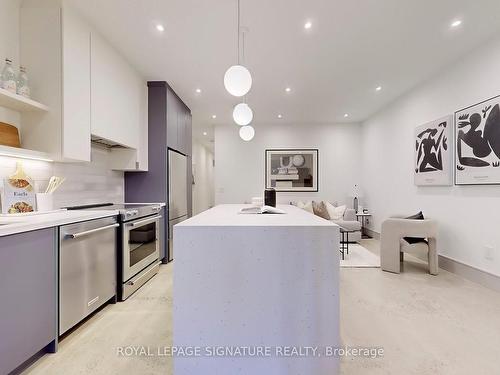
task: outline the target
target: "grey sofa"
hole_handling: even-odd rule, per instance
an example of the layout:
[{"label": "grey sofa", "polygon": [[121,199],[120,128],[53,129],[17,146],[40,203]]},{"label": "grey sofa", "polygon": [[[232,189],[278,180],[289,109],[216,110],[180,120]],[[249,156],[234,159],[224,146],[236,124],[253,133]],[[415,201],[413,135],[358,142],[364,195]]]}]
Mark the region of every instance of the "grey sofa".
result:
[{"label": "grey sofa", "polygon": [[[347,207],[341,220],[329,220],[345,229],[350,231],[354,231],[353,233],[349,233],[349,242],[357,242],[361,240],[362,236],[361,230],[362,228],[361,223],[357,219],[355,210]],[[292,202],[289,204],[297,206],[297,202]],[[338,204],[334,203],[333,205],[335,206]]]},{"label": "grey sofa", "polygon": [[361,234],[361,223],[357,219],[355,209],[347,208],[342,219],[338,220],[330,220],[333,222],[342,227],[346,229],[356,231],[353,233],[349,233],[349,242],[356,242],[360,241],[362,237]]}]

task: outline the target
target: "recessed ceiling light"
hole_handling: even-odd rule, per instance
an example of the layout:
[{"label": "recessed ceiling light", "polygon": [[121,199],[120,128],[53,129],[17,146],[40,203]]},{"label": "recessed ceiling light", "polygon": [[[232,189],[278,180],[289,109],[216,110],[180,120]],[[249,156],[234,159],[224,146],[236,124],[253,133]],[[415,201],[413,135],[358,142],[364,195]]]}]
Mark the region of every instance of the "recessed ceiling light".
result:
[{"label": "recessed ceiling light", "polygon": [[198,94],[202,92],[203,91],[199,88],[198,87],[195,91],[197,92],[195,93],[199,93]]},{"label": "recessed ceiling light", "polygon": [[165,29],[163,25],[161,24],[157,24],[156,27],[157,30],[161,32],[163,32]]},{"label": "recessed ceiling light", "polygon": [[344,115],[345,118],[349,117],[349,115],[350,114],[346,113]]},{"label": "recessed ceiling light", "polygon": [[282,119],[283,117],[283,115],[282,114],[278,114],[277,118],[278,116],[278,119]]},{"label": "recessed ceiling light", "polygon": [[312,26],[312,22],[309,21],[305,23],[304,26],[305,29],[310,29]]},{"label": "recessed ceiling light", "polygon": [[207,136],[207,132],[206,131],[202,133],[204,134],[202,135]]},{"label": "recessed ceiling light", "polygon": [[285,90],[287,93],[291,92],[291,88],[289,87],[288,86]]},{"label": "recessed ceiling light", "polygon": [[381,91],[382,89],[381,85],[380,87],[379,85],[378,88],[377,86],[375,90],[377,91]]},{"label": "recessed ceiling light", "polygon": [[462,21],[460,20],[455,20],[451,23],[451,27],[455,28],[456,27],[460,26],[462,23]]},{"label": "recessed ceiling light", "polygon": [[218,117],[214,114],[210,117],[212,117],[212,119],[216,119]]}]

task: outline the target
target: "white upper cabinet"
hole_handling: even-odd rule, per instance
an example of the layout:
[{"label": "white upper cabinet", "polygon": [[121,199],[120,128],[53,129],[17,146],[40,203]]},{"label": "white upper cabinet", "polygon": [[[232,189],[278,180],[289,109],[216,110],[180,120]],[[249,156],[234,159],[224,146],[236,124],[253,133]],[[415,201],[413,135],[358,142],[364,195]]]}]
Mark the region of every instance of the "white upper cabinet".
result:
[{"label": "white upper cabinet", "polygon": [[91,116],[91,91],[90,82],[91,78],[90,55],[90,29],[70,8],[66,7],[63,9],[62,26],[62,40],[63,48],[62,52],[63,74],[63,133],[62,150],[64,157],[72,159],[90,161],[91,146],[90,142]]},{"label": "white upper cabinet", "polygon": [[64,161],[90,161],[91,148],[90,137],[90,27],[69,8],[62,7],[60,1],[36,0],[24,0],[20,10],[20,61],[28,69],[33,96],[45,102],[49,108],[48,112],[42,115],[35,113],[23,113],[21,120],[21,144],[23,148],[46,152],[55,160]]},{"label": "white upper cabinet", "polygon": [[148,170],[147,139],[148,128],[147,119],[147,83],[137,71],[72,8],[60,0],[23,0],[20,13],[20,62],[28,68],[33,95],[50,109],[45,113],[21,113],[21,139],[22,147],[47,153],[57,161],[90,161],[91,149],[91,136],[104,139],[107,143],[122,146],[120,154],[127,156],[110,158],[114,160],[127,159],[123,167],[112,162],[114,169],[135,170]]},{"label": "white upper cabinet", "polygon": [[91,90],[92,94],[91,103],[92,112],[91,129],[92,134],[131,148],[138,149],[140,145],[140,126],[144,120],[144,97],[147,93],[146,83],[142,78],[119,53],[114,50],[98,33],[93,31],[91,41]]}]

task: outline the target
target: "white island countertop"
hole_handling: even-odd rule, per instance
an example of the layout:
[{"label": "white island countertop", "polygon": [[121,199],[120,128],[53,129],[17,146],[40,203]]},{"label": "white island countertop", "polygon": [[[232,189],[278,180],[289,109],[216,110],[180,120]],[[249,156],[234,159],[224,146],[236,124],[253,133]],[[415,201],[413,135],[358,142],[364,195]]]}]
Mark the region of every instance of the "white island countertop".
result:
[{"label": "white island countertop", "polygon": [[[339,227],[333,223],[315,216],[294,206],[277,206],[287,214],[238,214],[239,209],[248,205],[220,205],[174,226],[173,347],[193,347],[199,349],[199,356],[174,356],[174,375],[202,374],[239,375],[269,374],[278,375],[300,374],[337,375],[339,370],[339,358],[327,355],[328,348],[339,347]],[[249,348],[267,351],[265,356],[239,355]],[[297,356],[286,356],[285,351],[293,347],[303,355]]]},{"label": "white island countertop", "polygon": [[116,210],[59,210],[48,213],[38,213],[33,215],[19,216],[17,215],[9,217],[8,215],[2,215],[0,218],[0,237],[20,233],[47,228],[59,226],[78,222],[97,219],[107,217],[116,216],[120,213]]},{"label": "white island countertop", "polygon": [[178,226],[331,226],[336,227],[337,225],[330,221],[325,220],[295,206],[289,205],[278,205],[277,208],[285,211],[285,214],[240,214],[239,210],[244,207],[251,207],[251,205],[233,204],[225,204],[214,207],[178,224]]}]

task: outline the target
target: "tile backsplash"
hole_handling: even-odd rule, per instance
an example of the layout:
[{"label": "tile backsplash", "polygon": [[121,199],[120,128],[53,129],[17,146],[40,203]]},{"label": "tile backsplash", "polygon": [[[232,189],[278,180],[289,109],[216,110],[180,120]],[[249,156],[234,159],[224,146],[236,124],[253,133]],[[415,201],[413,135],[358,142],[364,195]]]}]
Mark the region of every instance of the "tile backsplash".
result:
[{"label": "tile backsplash", "polygon": [[0,156],[0,186],[3,185],[3,179],[13,174],[16,169],[16,162],[21,161],[25,171],[35,182],[37,192],[45,189],[51,176],[65,177],[67,179],[54,194],[54,207],[59,207],[107,202],[124,202],[124,176],[123,172],[109,170],[108,161],[108,151],[97,147],[92,147],[92,161],[88,163],[55,163],[40,161],[19,159]]}]

